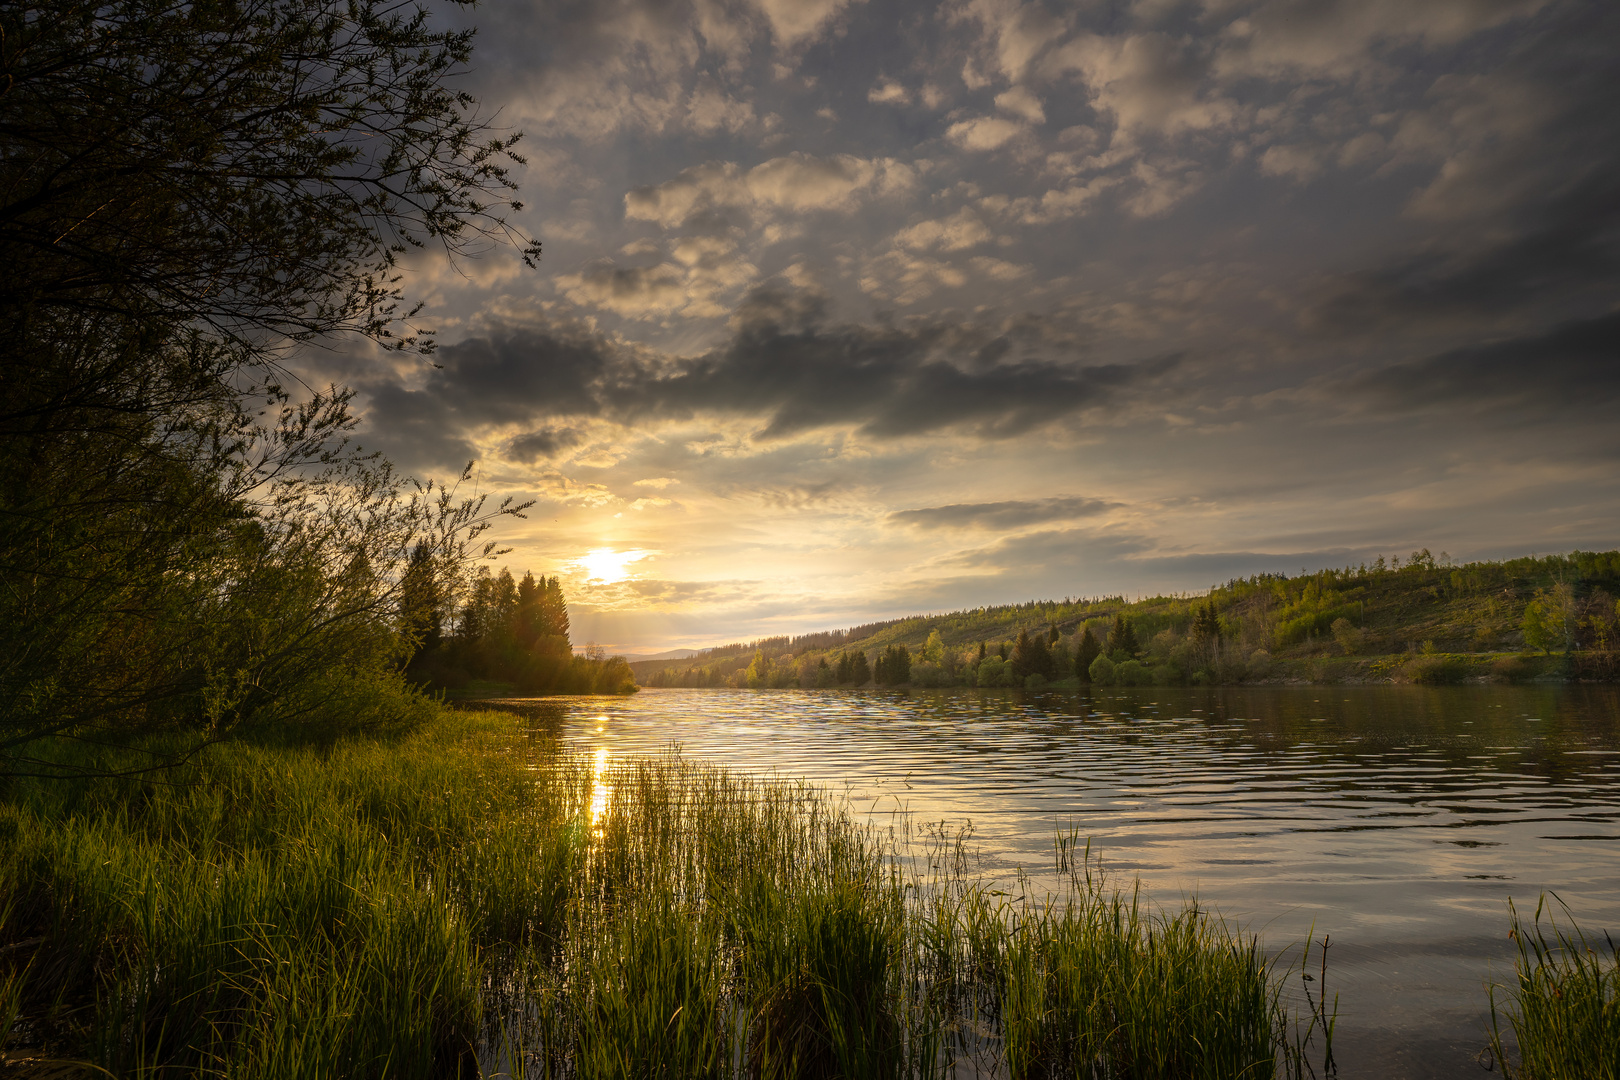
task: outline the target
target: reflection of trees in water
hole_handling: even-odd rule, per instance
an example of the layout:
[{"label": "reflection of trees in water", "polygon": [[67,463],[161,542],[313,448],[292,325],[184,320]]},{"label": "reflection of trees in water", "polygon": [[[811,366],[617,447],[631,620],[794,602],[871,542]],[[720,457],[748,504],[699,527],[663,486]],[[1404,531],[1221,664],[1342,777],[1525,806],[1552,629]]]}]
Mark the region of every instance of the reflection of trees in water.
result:
[{"label": "reflection of trees in water", "polygon": [[1151,718],[1194,717],[1208,723],[1234,726],[1208,732],[1211,738],[1236,746],[1267,752],[1308,749],[1317,760],[1398,767],[1408,762],[1440,760],[1459,773],[1507,773],[1538,776],[1554,782],[1600,779],[1613,773],[1591,749],[1620,749],[1620,689],[1610,686],[1565,685],[1541,687],[1218,687],[1138,695],[1100,695],[1092,699],[1095,711],[1121,721],[1144,720],[1145,705],[1156,702]]}]

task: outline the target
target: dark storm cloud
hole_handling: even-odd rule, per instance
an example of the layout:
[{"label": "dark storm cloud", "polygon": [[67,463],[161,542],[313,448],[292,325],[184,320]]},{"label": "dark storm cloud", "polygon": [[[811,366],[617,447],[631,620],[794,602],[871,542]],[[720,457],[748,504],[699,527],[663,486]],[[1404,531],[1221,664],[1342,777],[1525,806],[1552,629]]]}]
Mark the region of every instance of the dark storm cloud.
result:
[{"label": "dark storm cloud", "polygon": [[1403,257],[1375,270],[1348,275],[1326,287],[1323,296],[1307,308],[1303,319],[1310,329],[1335,335],[1386,332],[1417,324],[1512,317],[1526,310],[1620,292],[1620,164],[1591,179],[1584,187],[1536,211],[1537,222],[1507,239],[1486,245],[1434,249]]},{"label": "dark storm cloud", "polygon": [[[1179,366],[1179,357],[1160,357],[1133,364],[1081,365],[1064,355],[1040,356],[1040,347],[958,324],[935,322],[898,327],[819,324],[814,298],[762,293],[740,314],[736,331],[721,347],[696,357],[676,358],[621,347],[588,332],[555,328],[514,329],[444,347],[437,353],[440,364],[419,390],[393,385],[371,388],[370,421],[391,434],[409,432],[422,444],[458,459],[466,454],[466,438],[482,427],[519,423],[528,426],[549,417],[592,417],[627,424],[690,419],[702,415],[759,417],[758,439],[786,438],[822,427],[849,427],[883,440],[946,430],[968,430],[987,438],[1008,438],[1148,390],[1167,395],[1162,380]],[[530,455],[566,449],[562,433],[572,429],[544,426],[513,441],[513,453]]]},{"label": "dark storm cloud", "polygon": [[510,460],[531,463],[556,457],[560,452],[577,447],[583,440],[583,433],[575,428],[563,426],[547,426],[515,437],[508,442],[505,456]]},{"label": "dark storm cloud", "polygon": [[891,523],[927,528],[953,528],[970,527],[990,529],[1008,529],[1028,525],[1098,515],[1116,505],[1103,500],[1074,497],[1060,497],[1037,500],[1017,500],[982,503],[963,503],[893,512],[886,519]]},{"label": "dark storm cloud", "polygon": [[[1549,410],[1589,416],[1594,409],[1606,408],[1620,398],[1620,312],[1597,318],[1570,322],[1545,333],[1448,351],[1424,359],[1390,366],[1348,384],[1350,390],[1388,408],[1404,410],[1452,407],[1463,402],[1543,416]],[[1604,413],[1604,422],[1612,422],[1612,416]]]},{"label": "dark storm cloud", "polygon": [[1413,195],[1405,209],[1415,243],[1387,250],[1374,266],[1338,277],[1306,299],[1301,321],[1311,330],[1333,334],[1397,334],[1426,325],[1489,321],[1503,326],[1525,314],[1540,321],[1606,309],[1620,291],[1620,109],[1620,66],[1614,62],[1614,42],[1620,31],[1620,8],[1608,4],[1548,4],[1535,34],[1511,34],[1514,44],[1494,66],[1466,53],[1432,83],[1421,101],[1408,103],[1413,161],[1430,154],[1440,167]]}]

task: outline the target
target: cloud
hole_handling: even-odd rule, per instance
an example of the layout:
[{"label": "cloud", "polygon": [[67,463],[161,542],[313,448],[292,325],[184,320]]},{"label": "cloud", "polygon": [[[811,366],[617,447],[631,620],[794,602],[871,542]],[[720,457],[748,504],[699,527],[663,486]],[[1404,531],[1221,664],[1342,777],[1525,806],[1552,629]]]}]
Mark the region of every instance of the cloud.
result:
[{"label": "cloud", "polygon": [[1168,135],[1228,126],[1237,118],[1236,103],[1215,93],[1209,84],[1207,55],[1196,46],[1158,32],[1112,37],[1082,34],[1055,51],[1043,65],[1049,74],[1074,73],[1090,89],[1094,106],[1113,115],[1121,131],[1146,130]]},{"label": "cloud", "polygon": [[628,317],[636,317],[673,312],[687,304],[686,276],[681,267],[667,264],[641,268],[595,267],[574,275],[565,275],[557,279],[558,288],[578,304],[598,306]]},{"label": "cloud", "polygon": [[875,103],[900,105],[909,104],[911,100],[911,94],[903,85],[891,79],[883,79],[872,87],[868,94],[868,101]]},{"label": "cloud", "polygon": [[946,136],[963,148],[974,151],[988,151],[997,149],[1027,131],[1027,126],[1023,123],[1000,117],[981,117],[956,123],[947,129]]},{"label": "cloud", "polygon": [[1514,230],[1508,218],[1482,237],[1467,233],[1447,242],[1431,241],[1417,251],[1394,255],[1381,267],[1330,277],[1316,286],[1302,310],[1301,320],[1308,329],[1325,334],[1367,334],[1417,326],[1499,324],[1548,301],[1604,301],[1620,283],[1620,170],[1595,172],[1586,183],[1524,211],[1525,224]]},{"label": "cloud", "polygon": [[890,523],[930,529],[947,528],[971,528],[1005,530],[1033,524],[1095,516],[1117,505],[1103,500],[1075,497],[1061,497],[1036,500],[1019,500],[985,503],[963,503],[893,512],[886,517]]},{"label": "cloud", "polygon": [[1425,0],[1420,4],[1401,0],[1330,0],[1304,5],[1287,0],[1267,0],[1228,24],[1220,34],[1221,48],[1215,65],[1223,77],[1232,79],[1255,76],[1275,78],[1324,77],[1350,79],[1365,72],[1367,55],[1376,48],[1410,45],[1431,48],[1458,43],[1480,32],[1530,15],[1546,6],[1549,0]]},{"label": "cloud", "polygon": [[843,9],[849,4],[851,0],[753,0],[767,17],[774,36],[782,47],[793,47],[819,36]]},{"label": "cloud", "polygon": [[755,426],[755,442],[792,439],[820,429],[845,429],[881,441],[955,430],[986,439],[1007,439],[1148,393],[1166,397],[1165,379],[1180,366],[1178,357],[1159,357],[1134,363],[1082,364],[1026,326],[1014,335],[961,323],[921,322],[901,327],[822,323],[814,298],[764,287],[742,304],[731,339],[693,358],[627,349],[585,329],[540,325],[510,328],[440,348],[437,367],[416,390],[386,383],[369,389],[368,420],[376,429],[393,433],[434,432],[426,446],[460,459],[491,430],[521,426],[530,432],[507,446],[537,455],[584,419],[596,419],[643,430],[705,416],[742,418]]},{"label": "cloud", "polygon": [[1542,333],[1449,350],[1421,360],[1389,366],[1346,383],[1344,389],[1387,409],[1406,411],[1429,409],[1451,410],[1462,404],[1513,412],[1520,416],[1557,414],[1575,423],[1597,414],[1612,423],[1611,409],[1620,396],[1620,312],[1568,322]]},{"label": "cloud", "polygon": [[555,457],[560,453],[579,445],[584,437],[580,430],[572,427],[550,425],[515,437],[507,443],[505,456],[511,460],[530,464]]},{"label": "cloud", "polygon": [[998,108],[1021,118],[1034,125],[1039,125],[1045,123],[1045,114],[1041,100],[1025,87],[1016,86],[997,95],[994,100]]},{"label": "cloud", "polygon": [[915,250],[937,249],[947,251],[957,251],[972,247],[992,239],[994,235],[971,210],[964,207],[949,217],[941,220],[920,222],[896,233],[895,240],[901,246]]},{"label": "cloud", "polygon": [[766,161],[746,172],[733,162],[712,162],[687,168],[665,183],[632,189],[624,198],[626,218],[653,222],[665,228],[683,227],[701,214],[732,212],[748,220],[774,213],[801,214],[816,211],[849,211],[864,198],[910,184],[910,172],[903,164],[891,159],[869,160],[846,154],[819,157],[798,151]]}]

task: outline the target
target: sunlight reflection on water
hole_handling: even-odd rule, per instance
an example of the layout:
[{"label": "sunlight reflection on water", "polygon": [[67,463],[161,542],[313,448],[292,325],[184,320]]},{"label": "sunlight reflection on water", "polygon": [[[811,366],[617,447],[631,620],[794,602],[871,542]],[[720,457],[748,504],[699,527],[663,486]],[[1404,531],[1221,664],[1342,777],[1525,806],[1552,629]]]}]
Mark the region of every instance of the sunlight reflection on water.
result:
[{"label": "sunlight reflection on water", "polygon": [[1620,931],[1620,691],[1613,687],[1317,687],[1123,690],[1075,693],[645,690],[630,698],[534,702],[537,727],[597,756],[599,774],[608,758],[669,748],[744,770],[810,778],[881,822],[971,822],[986,874],[1049,870],[1056,829],[1074,827],[1125,884],[1136,874],[1152,895],[1169,904],[1193,893],[1279,948],[1311,931],[1333,935],[1332,987],[1341,993],[1341,1076],[1442,1077],[1478,1075],[1488,979],[1510,973],[1506,899],[1531,908],[1542,890],[1556,890],[1590,932]]}]

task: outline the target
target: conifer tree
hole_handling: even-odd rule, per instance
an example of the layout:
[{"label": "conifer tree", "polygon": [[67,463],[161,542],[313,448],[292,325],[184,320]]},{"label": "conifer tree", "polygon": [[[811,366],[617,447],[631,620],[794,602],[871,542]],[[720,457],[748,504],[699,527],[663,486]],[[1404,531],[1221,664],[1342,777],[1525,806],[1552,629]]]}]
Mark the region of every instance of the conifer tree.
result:
[{"label": "conifer tree", "polygon": [[1020,682],[1034,674],[1040,674],[1044,677],[1050,677],[1052,673],[1051,657],[1046,645],[1044,635],[1031,636],[1026,629],[1021,629],[1012,651],[1009,663],[1015,676]]},{"label": "conifer tree", "polygon": [[872,680],[872,672],[867,657],[863,650],[856,650],[853,655],[850,681],[857,685],[864,685]]},{"label": "conifer tree", "polygon": [[1132,659],[1140,649],[1132,626],[1123,614],[1116,614],[1115,620],[1108,636],[1108,647],[1110,655],[1123,654],[1123,659]]},{"label": "conifer tree", "polygon": [[1074,671],[1082,683],[1091,683],[1090,668],[1092,663],[1101,653],[1101,647],[1089,626],[1084,628],[1078,644],[1074,661]]}]

